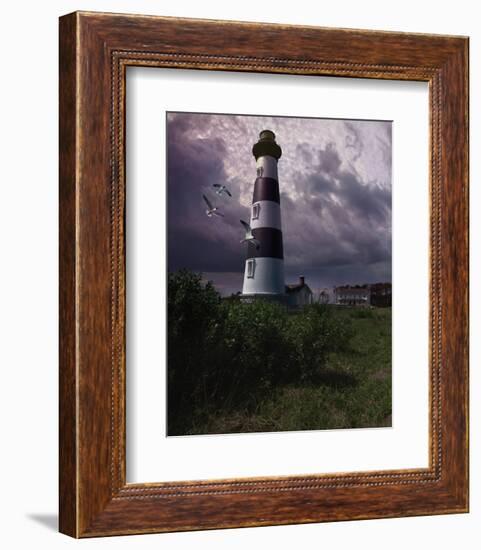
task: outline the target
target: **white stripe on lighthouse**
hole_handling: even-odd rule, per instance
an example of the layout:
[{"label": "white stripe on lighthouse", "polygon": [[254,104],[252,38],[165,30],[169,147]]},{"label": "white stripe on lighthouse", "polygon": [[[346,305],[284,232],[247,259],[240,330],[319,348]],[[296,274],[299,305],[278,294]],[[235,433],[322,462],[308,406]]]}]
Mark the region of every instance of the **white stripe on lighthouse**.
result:
[{"label": "white stripe on lighthouse", "polygon": [[[283,259],[273,258],[260,258],[253,258],[246,261],[246,266],[243,283],[243,294],[285,294]],[[253,263],[249,267],[249,262]]]},{"label": "white stripe on lighthouse", "polygon": [[278,180],[277,160],[273,157],[269,155],[265,155],[258,158],[256,162],[257,173],[258,177],[267,177],[272,178]]},{"label": "white stripe on lighthouse", "polygon": [[250,224],[252,229],[267,227],[273,228],[281,230],[281,213],[280,206],[277,202],[261,200],[253,204],[251,208],[251,219]]}]

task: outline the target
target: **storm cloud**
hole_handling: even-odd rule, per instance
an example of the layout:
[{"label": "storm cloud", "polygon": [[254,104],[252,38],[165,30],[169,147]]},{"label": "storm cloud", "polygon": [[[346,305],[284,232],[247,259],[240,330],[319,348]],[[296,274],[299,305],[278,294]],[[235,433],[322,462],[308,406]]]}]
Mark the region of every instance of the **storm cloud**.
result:
[{"label": "storm cloud", "polygon": [[[283,152],[278,164],[282,214],[286,283],[293,282],[303,274],[313,290],[348,283],[354,284],[391,280],[391,123],[386,121],[341,120],[186,113],[167,113],[168,252],[168,269],[174,271],[183,267],[203,273],[224,295],[241,290],[246,248],[238,242],[244,237],[240,219],[248,220],[255,177],[255,161],[251,151],[262,129],[272,129]],[[226,217],[206,217],[203,193]],[[216,195],[212,184],[225,184],[232,193],[232,197]]]}]

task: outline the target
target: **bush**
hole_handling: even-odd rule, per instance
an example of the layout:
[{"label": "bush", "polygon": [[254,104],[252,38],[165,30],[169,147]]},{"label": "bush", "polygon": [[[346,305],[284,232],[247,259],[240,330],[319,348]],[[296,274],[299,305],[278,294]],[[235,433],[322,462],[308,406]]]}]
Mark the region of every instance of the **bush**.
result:
[{"label": "bush", "polygon": [[293,373],[298,381],[313,381],[322,370],[327,360],[329,353],[346,349],[352,334],[351,324],[349,320],[341,321],[333,317],[331,308],[325,305],[315,304],[305,308],[301,314],[291,317],[288,338],[293,342],[296,369]]},{"label": "bush", "polygon": [[375,316],[374,311],[365,307],[358,307],[360,308],[355,308],[351,310],[350,315],[353,319],[373,319]]},{"label": "bush", "polygon": [[235,383],[236,391],[236,401],[270,389],[275,384],[282,379],[282,367],[290,353],[285,337],[287,321],[286,314],[283,308],[276,304],[258,301],[251,304],[226,304],[224,310],[224,321],[217,339],[220,344],[219,355],[219,366],[223,369],[231,370],[230,379]]},{"label": "bush", "polygon": [[262,397],[284,384],[311,382],[321,373],[330,352],[345,349],[352,335],[349,320],[339,321],[333,317],[329,306],[313,305],[294,315],[278,304],[259,300],[249,304],[232,301],[223,301],[210,283],[203,284],[201,276],[187,271],[169,274],[168,304],[168,435],[187,433],[196,420],[208,414],[237,408],[252,409]]},{"label": "bush", "polygon": [[219,317],[221,300],[211,283],[203,284],[201,275],[186,271],[180,271],[176,273],[169,273],[168,282],[168,350],[168,404],[169,428],[172,422],[176,423],[182,414],[189,414],[190,405],[199,401],[199,394],[202,390],[204,372],[209,360],[209,348],[205,345],[209,340],[209,336]]}]

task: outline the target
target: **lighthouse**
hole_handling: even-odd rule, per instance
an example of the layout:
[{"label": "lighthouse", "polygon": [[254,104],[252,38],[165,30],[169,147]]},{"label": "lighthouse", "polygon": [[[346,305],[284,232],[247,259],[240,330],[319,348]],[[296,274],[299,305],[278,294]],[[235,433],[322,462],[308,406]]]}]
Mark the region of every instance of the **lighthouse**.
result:
[{"label": "lighthouse", "polygon": [[254,144],[252,152],[256,160],[257,176],[255,181],[250,218],[250,239],[246,239],[247,243],[247,255],[246,259],[242,293],[245,297],[258,295],[267,298],[282,300],[285,295],[284,271],[280,200],[278,177],[278,161],[282,153],[281,147],[276,143],[274,131],[264,130],[260,133],[258,142]]}]

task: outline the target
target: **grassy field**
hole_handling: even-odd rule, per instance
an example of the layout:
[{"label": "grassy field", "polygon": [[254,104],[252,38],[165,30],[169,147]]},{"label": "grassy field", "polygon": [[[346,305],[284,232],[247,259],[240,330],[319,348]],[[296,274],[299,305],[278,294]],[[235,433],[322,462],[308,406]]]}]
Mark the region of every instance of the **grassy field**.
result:
[{"label": "grassy field", "polygon": [[353,334],[346,349],[328,354],[325,366],[315,380],[301,383],[289,383],[273,389],[259,398],[255,405],[245,409],[241,407],[224,412],[212,412],[200,415],[194,420],[187,433],[192,434],[261,432],[276,431],[379,427],[391,426],[391,309],[336,308],[332,306],[332,316],[342,323],[350,323]]}]

